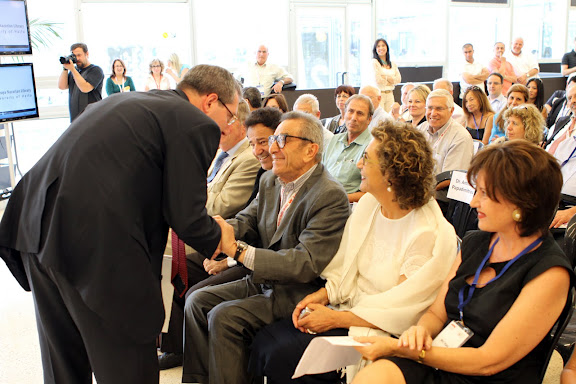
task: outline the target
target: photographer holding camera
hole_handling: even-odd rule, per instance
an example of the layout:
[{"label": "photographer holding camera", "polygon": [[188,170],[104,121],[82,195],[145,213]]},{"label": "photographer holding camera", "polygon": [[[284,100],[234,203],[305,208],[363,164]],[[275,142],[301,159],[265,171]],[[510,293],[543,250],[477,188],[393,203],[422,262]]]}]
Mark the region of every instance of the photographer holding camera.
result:
[{"label": "photographer holding camera", "polygon": [[66,57],[60,57],[60,61],[63,65],[63,70],[58,81],[58,87],[62,90],[69,89],[69,102],[70,118],[72,122],[89,104],[103,99],[101,94],[104,78],[104,74],[101,68],[90,63],[87,45],[82,43],[74,43],[70,49],[72,54]]}]

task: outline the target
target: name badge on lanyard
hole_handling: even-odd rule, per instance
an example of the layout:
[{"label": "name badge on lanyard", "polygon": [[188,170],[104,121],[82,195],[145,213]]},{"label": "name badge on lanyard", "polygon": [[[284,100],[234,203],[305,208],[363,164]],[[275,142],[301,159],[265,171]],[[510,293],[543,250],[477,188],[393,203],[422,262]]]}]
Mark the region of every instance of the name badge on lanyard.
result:
[{"label": "name badge on lanyard", "polygon": [[[479,279],[480,274],[491,256],[495,246],[498,242],[500,238],[497,238],[476,271],[473,282],[470,286],[466,299],[464,299],[464,291],[467,285],[463,285],[459,291],[458,297],[459,301],[458,309],[460,316],[460,321],[452,320],[437,336],[433,341],[432,346],[452,348],[458,348],[465,344],[475,333],[464,324],[464,308],[471,300]],[[487,282],[484,287],[500,278],[512,265],[516,261],[539,245],[544,239],[538,238],[511,260],[509,260],[499,274]]]}]

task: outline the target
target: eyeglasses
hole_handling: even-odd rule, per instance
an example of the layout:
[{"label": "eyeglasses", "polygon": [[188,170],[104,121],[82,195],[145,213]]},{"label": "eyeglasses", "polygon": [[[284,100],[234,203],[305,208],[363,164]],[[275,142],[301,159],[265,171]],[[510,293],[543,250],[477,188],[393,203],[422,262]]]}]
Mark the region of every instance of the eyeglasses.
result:
[{"label": "eyeglasses", "polygon": [[482,91],[482,89],[480,87],[476,86],[472,85],[474,86],[470,86],[466,89],[469,90],[478,91]]},{"label": "eyeglasses", "polygon": [[426,106],[426,110],[430,112],[436,111],[438,112],[442,112],[448,109],[447,107],[438,107]]},{"label": "eyeglasses", "polygon": [[231,112],[227,106],[218,98],[218,100],[230,114],[232,116],[230,120],[228,120],[227,125],[231,125],[238,120],[238,118],[235,114]]},{"label": "eyeglasses", "polygon": [[286,138],[290,137],[292,138],[296,138],[302,140],[308,141],[312,143],[314,143],[313,141],[307,138],[292,135],[286,134],[280,134],[278,135],[270,135],[268,138],[268,145],[271,146],[276,142],[277,143],[279,148],[282,149],[285,147],[286,143]]}]

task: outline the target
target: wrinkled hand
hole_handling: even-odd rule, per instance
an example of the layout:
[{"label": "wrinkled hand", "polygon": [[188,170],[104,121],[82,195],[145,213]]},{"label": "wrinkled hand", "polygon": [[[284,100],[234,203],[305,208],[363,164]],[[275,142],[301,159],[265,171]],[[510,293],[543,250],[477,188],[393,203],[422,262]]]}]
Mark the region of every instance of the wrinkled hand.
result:
[{"label": "wrinkled hand", "polygon": [[550,223],[550,228],[557,228],[564,224],[567,224],[574,214],[575,213],[573,209],[566,209],[564,210],[558,210],[551,224]]},{"label": "wrinkled hand", "polygon": [[228,256],[233,257],[236,250],[236,241],[233,227],[225,221],[222,217],[217,215],[218,216],[213,216],[214,220],[218,223],[221,229],[221,237],[220,248],[221,252]]},{"label": "wrinkled hand", "polygon": [[396,343],[396,341],[390,337],[378,336],[373,336],[369,337],[354,337],[354,340],[363,343],[367,343],[371,345],[360,347],[353,347],[358,351],[364,356],[367,360],[374,361],[379,358],[393,356]]},{"label": "wrinkled hand", "polygon": [[228,266],[227,259],[222,260],[218,261],[209,259],[205,259],[203,262],[203,265],[206,272],[210,275],[216,275],[228,269],[229,268]]},{"label": "wrinkled hand", "polygon": [[419,351],[423,350],[429,350],[432,346],[432,339],[427,329],[421,326],[412,326],[401,335],[397,342],[397,346]]},{"label": "wrinkled hand", "polygon": [[297,328],[303,332],[312,331],[316,333],[321,333],[335,328],[337,312],[321,304],[310,303],[307,306],[312,312],[298,321],[298,326]]},{"label": "wrinkled hand", "polygon": [[284,84],[281,82],[277,82],[272,88],[274,92],[279,94],[280,93],[282,92],[282,88]]},{"label": "wrinkled hand", "polygon": [[325,305],[329,304],[329,302],[326,288],[322,288],[317,291],[308,295],[297,304],[293,312],[292,317],[294,327],[298,329],[303,332],[307,332],[303,327],[299,327],[298,322],[301,311],[305,308],[310,304],[318,304]]}]

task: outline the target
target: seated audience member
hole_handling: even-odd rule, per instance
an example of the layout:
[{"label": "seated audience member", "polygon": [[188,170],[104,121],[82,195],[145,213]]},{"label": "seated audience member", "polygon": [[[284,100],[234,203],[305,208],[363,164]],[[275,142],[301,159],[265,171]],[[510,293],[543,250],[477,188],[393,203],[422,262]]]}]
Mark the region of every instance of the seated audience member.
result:
[{"label": "seated audience member", "polygon": [[[573,48],[571,51],[564,54],[562,58],[561,65],[561,72],[563,76],[573,77],[576,70],[576,52]],[[573,41],[574,46],[576,49],[576,37]]]},{"label": "seated audience member", "polygon": [[474,60],[474,50],[472,44],[468,44],[463,45],[462,50],[465,60],[461,74],[460,87],[460,99],[464,100],[464,92],[471,86],[477,86],[483,93],[484,89],[484,81],[488,78],[490,71],[479,62]]},{"label": "seated audience member", "polygon": [[493,142],[496,143],[500,143],[506,141],[517,140],[522,139],[539,146],[542,141],[544,129],[544,120],[541,114],[533,104],[523,104],[518,106],[507,109],[504,113],[503,119],[504,118],[506,130],[506,137],[501,137]]},{"label": "seated audience member", "polygon": [[[371,344],[364,347],[356,347],[372,364],[360,371],[354,380],[355,384],[382,382],[414,384],[427,383],[514,383],[533,384],[540,383],[539,375],[547,350],[542,343],[565,306],[573,274],[571,264],[548,231],[548,223],[557,205],[562,182],[559,165],[554,158],[538,147],[523,141],[514,141],[485,148],[476,155],[468,172],[468,179],[477,191],[470,204],[478,210],[479,231],[469,232],[463,240],[460,254],[434,303],[420,319],[417,325],[410,328],[397,340],[389,337],[358,337],[358,341]],[[442,330],[453,326],[460,327],[459,322],[469,329],[471,337],[460,346],[439,335]],[[431,343],[437,336],[450,343],[446,347]]]},{"label": "seated audience member", "polygon": [[[242,280],[196,290],[187,298],[185,308],[185,344],[182,382],[243,383],[251,382],[247,369],[249,347],[255,334],[264,326],[282,318],[289,317],[298,302],[324,284],[319,277],[337,251],[349,212],[349,204],[342,186],[332,178],[320,162],[323,144],[322,127],[317,118],[298,112],[290,112],[284,116],[274,135],[269,137],[270,153],[273,159],[273,169],[262,176],[260,183],[260,194],[249,206],[227,222],[220,218],[216,218],[222,229],[221,251],[241,263],[253,272]],[[258,246],[249,246],[246,241]]]},{"label": "seated audience member", "polygon": [[261,95],[259,91],[256,87],[247,87],[243,88],[243,97],[245,101],[249,104],[251,112],[257,109],[262,107],[262,100]]},{"label": "seated audience member", "polygon": [[368,127],[370,131],[384,121],[391,121],[393,120],[390,114],[384,110],[381,104],[381,100],[382,98],[380,89],[374,86],[368,85],[361,88],[360,87],[359,94],[369,97],[375,109],[370,123]]},{"label": "seated audience member", "polygon": [[324,123],[324,127],[335,134],[342,133],[346,131],[345,119],[345,103],[351,96],[355,94],[355,90],[352,86],[348,85],[341,85],[336,88],[335,93],[335,102],[340,114],[331,118],[326,119]]},{"label": "seated audience member", "polygon": [[431,91],[427,85],[419,84],[409,91],[407,99],[409,116],[406,121],[412,124],[413,127],[417,127],[426,121],[426,102],[427,98]]},{"label": "seated audience member", "polygon": [[501,74],[502,78],[502,94],[507,95],[509,89],[517,80],[514,70],[511,63],[503,56],[505,52],[505,45],[501,42],[497,42],[494,46],[494,57],[489,62],[487,68],[493,73],[497,73]]},{"label": "seated audience member", "polygon": [[526,87],[527,87],[529,92],[529,96],[528,103],[536,106],[536,107],[541,113],[546,120],[548,111],[544,106],[544,86],[542,80],[538,78],[533,78],[528,80]]},{"label": "seated audience member", "polygon": [[[433,84],[433,90],[442,89],[446,90],[453,96],[454,91],[452,82],[447,79],[441,78],[435,80]],[[453,119],[459,123],[462,123],[464,118],[464,113],[462,109],[458,104],[454,103],[454,110],[452,116]]]},{"label": "seated audience member", "polygon": [[499,73],[491,73],[487,80],[488,98],[492,109],[494,113],[497,113],[503,109],[506,105],[507,101],[506,96],[502,93],[503,89],[503,76]]},{"label": "seated audience member", "polygon": [[[266,327],[256,335],[250,365],[255,374],[266,376],[269,383],[338,383],[339,371],[290,380],[302,354],[312,339],[318,336],[345,335],[356,336],[374,334],[398,336],[416,322],[434,300],[457,255],[457,239],[453,228],[444,218],[433,196],[434,178],[432,152],[423,135],[406,123],[384,122],[370,133],[374,137],[358,164],[363,176],[361,190],[366,193],[348,220],[338,252],[322,274],[326,281],[326,286],[307,296],[297,304],[290,319],[285,319]],[[347,380],[354,376],[355,366],[346,369]],[[300,319],[302,310],[310,313]]]},{"label": "seated audience member", "polygon": [[[433,150],[433,154],[435,161],[435,174],[439,174],[446,171],[457,170],[467,170],[474,152],[473,139],[463,126],[452,118],[454,101],[452,95],[447,91],[443,89],[439,89],[431,92],[426,101],[426,115],[427,121],[418,126],[418,129],[423,132]],[[436,187],[436,198],[443,210],[447,208],[446,188],[449,186],[450,180],[439,183]]]},{"label": "seated audience member", "polygon": [[481,141],[486,145],[488,144],[492,129],[493,119],[494,113],[491,107],[488,99],[484,92],[477,86],[471,86],[463,93],[463,106],[465,126],[473,139]]},{"label": "seated audience member", "polygon": [[393,104],[391,114],[394,120],[408,121],[409,117],[408,105],[407,100],[408,92],[415,87],[415,83],[405,83],[401,88],[401,105],[396,102]]},{"label": "seated audience member", "polygon": [[513,42],[510,53],[511,53],[508,59],[514,70],[516,77],[516,82],[520,84],[526,85],[528,80],[534,77],[537,77],[540,70],[536,57],[529,52],[523,52],[522,49],[524,45],[524,40],[520,37],[516,37]]},{"label": "seated audience member", "polygon": [[[319,103],[317,97],[312,94],[303,94],[298,97],[293,106],[293,110],[309,114],[314,116],[319,119],[321,115],[319,107]],[[327,146],[334,134],[325,128],[323,128],[324,144],[324,149]]]},{"label": "seated audience member", "polygon": [[331,140],[323,154],[322,162],[330,174],[342,184],[348,195],[349,203],[357,202],[364,193],[359,190],[361,179],[360,172],[356,166],[370,141],[370,132],[368,128],[374,109],[372,102],[367,96],[361,95],[353,95],[346,103],[346,113],[345,115],[347,130],[346,132],[335,135]]},{"label": "seated audience member", "polygon": [[492,128],[492,132],[490,136],[489,142],[492,142],[498,138],[505,136],[505,131],[503,115],[505,111],[509,108],[517,106],[523,104],[527,103],[528,99],[528,89],[523,85],[519,84],[515,84],[510,87],[507,96],[507,103],[506,107],[499,112],[494,115],[494,120]]},{"label": "seated audience member", "polygon": [[[559,130],[559,132],[547,147],[546,150],[555,157],[560,165],[563,178],[563,184],[561,193],[572,196],[576,196],[576,139],[575,141],[576,132],[575,128],[576,122],[575,113],[576,115],[576,86],[571,86],[567,92],[567,101],[572,113],[571,116],[564,118],[565,121],[559,120],[556,125]],[[551,224],[551,228],[557,228],[568,223],[569,221],[576,212],[576,207],[569,208],[563,207],[559,208]]]},{"label": "seated audience member", "polygon": [[[570,124],[573,120],[574,113],[576,109],[572,107],[571,103],[568,99],[568,93],[570,93],[570,89],[574,87],[575,82],[570,82],[567,88],[566,93],[564,104],[568,111],[564,113],[566,115],[559,118],[550,128],[547,135],[546,140],[543,146],[547,151],[554,155],[555,149],[550,151],[552,143],[557,140],[560,139],[559,143],[567,138],[566,134],[568,130],[572,131],[571,124]],[[556,147],[559,144],[555,144]]]},{"label": "seated audience member", "polygon": [[129,92],[136,90],[132,79],[130,76],[126,76],[126,67],[124,63],[121,59],[115,59],[112,64],[112,72],[111,76],[107,79],[106,84],[106,91],[109,96],[116,93]]},{"label": "seated audience member", "polygon": [[283,68],[277,65],[268,62],[269,51],[265,45],[260,45],[255,53],[256,55],[256,61],[249,62],[240,72],[237,76],[238,81],[243,79],[243,85],[256,87],[260,92],[263,98],[272,93],[281,94],[284,85],[291,84],[293,80],[292,76]]},{"label": "seated audience member", "polygon": [[166,74],[172,78],[175,84],[178,84],[185,75],[190,69],[190,65],[182,64],[179,57],[176,53],[172,53],[167,61]]},{"label": "seated audience member", "polygon": [[158,59],[154,59],[149,63],[150,74],[146,82],[145,87],[145,91],[150,91],[148,90],[155,89],[166,90],[171,89],[170,81],[163,73],[164,69],[164,65],[162,61]]},{"label": "seated audience member", "polygon": [[[246,102],[240,101],[237,114],[237,120],[221,131],[219,151],[208,173],[207,197],[206,210],[209,215],[219,215],[226,218],[232,217],[245,207],[253,191],[256,177],[259,173],[260,163],[251,152],[250,145],[246,136],[245,122],[250,112]],[[158,357],[160,369],[168,369],[182,364],[183,342],[183,310],[185,298],[174,292],[173,302],[168,333],[162,333],[160,349],[164,353]],[[216,278],[205,280],[215,273],[215,266],[211,265],[211,273],[205,270],[206,258],[185,244],[185,250],[187,257],[188,295],[194,290],[206,285],[220,283],[239,279],[245,276],[249,271],[244,268],[235,268]],[[174,254],[174,239],[170,239],[165,254]],[[278,112],[276,125],[280,122]],[[224,270],[220,268],[218,272]]]},{"label": "seated audience member", "polygon": [[561,90],[556,90],[549,98],[544,106],[548,111],[548,115],[546,119],[546,125],[549,130],[549,134],[551,132],[554,125],[559,119],[569,115],[570,113],[570,108],[567,104],[566,99],[566,93],[569,87],[575,83],[576,83],[576,77],[573,76],[568,78],[565,89]]},{"label": "seated audience member", "polygon": [[263,107],[270,107],[277,108],[283,113],[289,112],[289,108],[286,100],[283,94],[272,94],[270,95],[264,99],[263,103]]}]

